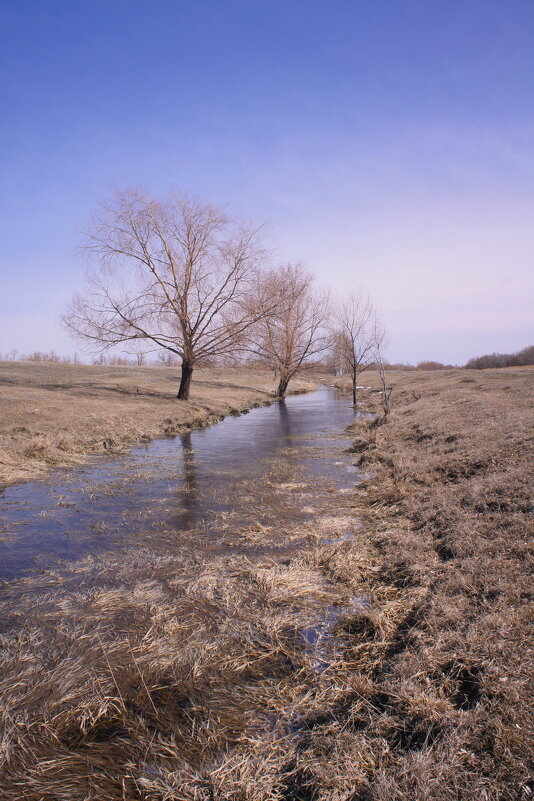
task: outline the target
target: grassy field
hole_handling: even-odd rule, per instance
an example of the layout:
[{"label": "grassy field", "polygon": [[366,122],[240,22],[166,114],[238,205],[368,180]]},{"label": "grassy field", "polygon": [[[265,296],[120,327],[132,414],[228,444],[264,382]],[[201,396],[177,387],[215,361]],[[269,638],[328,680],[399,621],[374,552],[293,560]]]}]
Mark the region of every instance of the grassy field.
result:
[{"label": "grassy field", "polygon": [[[230,553],[204,561],[194,554],[175,556],[146,552],[81,560],[61,580],[51,575],[49,588],[0,603],[3,624],[0,692],[3,726],[0,798],[10,801],[101,801],[444,801],[518,801],[532,797],[534,784],[528,772],[532,748],[532,621],[530,460],[532,371],[458,371],[390,374],[394,387],[388,424],[375,426],[366,418],[352,425],[353,459],[363,470],[363,479],[349,492],[308,487],[287,461],[274,465],[263,486],[245,485],[235,503],[251,516],[242,538],[268,546],[273,536],[286,538],[288,549],[284,557]],[[275,493],[278,509],[305,508],[314,511],[311,520],[291,522],[291,516],[257,522],[267,500]],[[377,408],[378,395],[371,391],[363,398],[368,409]],[[364,382],[376,386],[376,376],[368,375]],[[306,645],[315,629],[313,649]]]},{"label": "grassy field", "polygon": [[[106,367],[28,362],[0,362],[0,486],[37,477],[53,466],[67,466],[81,461],[89,455],[123,450],[133,443],[184,430],[189,427],[209,424],[225,416],[272,400],[275,384],[272,374],[242,370],[200,369],[195,371],[190,402],[179,402],[175,399],[179,381],[179,369],[148,367]],[[290,390],[311,388],[310,383],[296,380]]]}]

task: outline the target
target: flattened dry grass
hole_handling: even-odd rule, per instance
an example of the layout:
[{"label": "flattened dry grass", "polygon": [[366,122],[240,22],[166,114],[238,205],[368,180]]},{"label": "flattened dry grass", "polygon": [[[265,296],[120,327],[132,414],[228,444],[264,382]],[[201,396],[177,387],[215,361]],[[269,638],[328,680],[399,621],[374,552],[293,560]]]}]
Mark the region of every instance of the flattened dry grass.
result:
[{"label": "flattened dry grass", "polygon": [[[123,451],[132,444],[166,434],[175,434],[196,426],[208,425],[229,414],[234,414],[271,401],[274,395],[275,385],[272,373],[232,369],[197,369],[193,378],[191,400],[186,402],[176,400],[180,369],[149,367],[104,367],[27,362],[0,362],[0,486],[37,477],[54,466],[65,466],[78,463],[89,455]],[[314,388],[310,382],[296,380],[289,391],[302,391]]]},{"label": "flattened dry grass", "polygon": [[[530,384],[523,372],[485,376],[456,371],[445,374],[395,376],[394,409],[387,426],[359,422],[353,434],[368,445],[353,455],[369,476],[350,493],[327,492],[313,499],[318,518],[296,523],[287,540],[302,539],[302,547],[282,558],[236,555],[206,559],[137,551],[120,558],[87,558],[75,564],[53,587],[2,602],[3,631],[0,670],[0,711],[3,723],[0,797],[9,801],[163,800],[200,801],[517,801],[530,798],[534,790],[530,774],[532,705],[531,586],[527,481]],[[281,504],[301,487],[302,480],[286,471],[270,483]],[[302,636],[331,615],[326,648],[314,653]],[[251,521],[243,536],[257,537]]]},{"label": "flattened dry grass", "polygon": [[340,595],[316,569],[299,562],[288,565],[242,559],[220,559],[200,569],[196,562],[143,554],[144,567],[119,561],[100,564],[100,588],[86,591],[55,591],[27,601],[29,608],[5,609],[9,617],[2,640],[1,694],[3,723],[1,797],[6,799],[81,798],[208,798],[222,788],[227,798],[276,798],[287,755],[291,719],[299,714],[299,704],[310,710],[322,695],[319,688],[308,697],[315,676],[299,638],[301,620],[317,618],[324,605]]}]

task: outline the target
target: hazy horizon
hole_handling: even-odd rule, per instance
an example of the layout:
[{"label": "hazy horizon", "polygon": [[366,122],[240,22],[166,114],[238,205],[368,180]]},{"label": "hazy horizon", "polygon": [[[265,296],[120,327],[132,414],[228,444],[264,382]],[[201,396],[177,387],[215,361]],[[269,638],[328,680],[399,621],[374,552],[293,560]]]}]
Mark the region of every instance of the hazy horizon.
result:
[{"label": "hazy horizon", "polygon": [[81,266],[74,256],[95,205],[116,188],[139,185],[157,196],[177,187],[220,205],[241,217],[268,224],[277,261],[299,260],[337,292],[359,287],[369,292],[387,327],[390,344],[385,355],[392,362],[416,362],[429,359],[458,364],[484,353],[517,351],[533,342],[534,210],[534,5],[530,2],[469,2],[456,5],[445,2],[295,2],[239,0],[145,4],[115,0],[111,3],[5,2],[0,10],[3,117],[2,123],[0,352],[50,350],[69,355],[78,349],[58,323],[73,290],[82,285]]}]

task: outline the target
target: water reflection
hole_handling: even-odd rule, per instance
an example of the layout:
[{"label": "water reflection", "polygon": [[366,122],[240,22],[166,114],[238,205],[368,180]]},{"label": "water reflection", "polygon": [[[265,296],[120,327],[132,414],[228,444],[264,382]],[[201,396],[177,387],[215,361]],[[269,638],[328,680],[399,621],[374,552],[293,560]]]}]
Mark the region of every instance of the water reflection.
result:
[{"label": "water reflection", "polygon": [[[234,511],[247,482],[262,481],[272,468],[272,458],[281,459],[281,465],[305,469],[310,480],[325,473],[325,462],[309,458],[309,447],[330,443],[354,417],[349,398],[334,391],[324,390],[306,395],[294,396],[254,410],[242,417],[229,417],[213,427],[195,430],[174,438],[164,438],[136,448],[124,457],[104,457],[74,471],[55,470],[46,480],[8,488],[0,497],[0,577],[8,580],[25,573],[32,564],[42,567],[58,558],[77,558],[85,553],[94,553],[124,547],[140,539],[161,545],[161,524],[170,525],[179,531],[193,528],[213,511]],[[334,473],[340,474],[340,467],[333,467]],[[336,441],[336,449],[346,447]]]},{"label": "water reflection", "polygon": [[195,457],[192,440],[192,433],[188,432],[179,436],[183,454],[182,459],[183,470],[182,471],[182,481],[178,493],[178,503],[179,511],[171,517],[171,521],[177,528],[186,529],[192,528],[199,519],[198,500],[198,483],[196,470]]},{"label": "water reflection", "polygon": [[281,399],[278,403],[278,407],[280,416],[280,430],[284,437],[286,442],[290,439],[291,433],[291,422],[288,408],[285,399]]}]

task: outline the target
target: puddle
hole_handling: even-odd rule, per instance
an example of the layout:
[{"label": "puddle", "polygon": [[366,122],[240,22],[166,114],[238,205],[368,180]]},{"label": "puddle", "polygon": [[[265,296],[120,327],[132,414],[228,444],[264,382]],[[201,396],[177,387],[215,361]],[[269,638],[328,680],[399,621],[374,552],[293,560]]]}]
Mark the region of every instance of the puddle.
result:
[{"label": "puddle", "polygon": [[370,601],[368,596],[359,596],[351,599],[350,604],[345,606],[329,606],[320,620],[301,630],[301,635],[304,641],[304,649],[311,662],[314,671],[323,672],[330,668],[336,661],[336,651],[343,642],[343,638],[335,633],[336,624],[344,616],[368,609]]},{"label": "puddle", "polygon": [[351,531],[346,531],[337,537],[321,539],[320,542],[321,545],[325,545],[342,543],[346,541],[350,541],[355,538],[355,534]]}]

